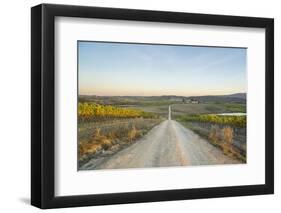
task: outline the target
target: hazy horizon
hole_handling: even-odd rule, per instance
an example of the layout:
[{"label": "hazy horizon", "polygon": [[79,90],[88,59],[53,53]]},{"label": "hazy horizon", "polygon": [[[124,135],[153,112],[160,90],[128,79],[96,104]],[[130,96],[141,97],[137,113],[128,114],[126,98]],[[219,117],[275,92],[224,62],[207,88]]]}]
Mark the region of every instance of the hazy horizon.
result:
[{"label": "hazy horizon", "polygon": [[[106,97],[125,97],[123,96],[132,97],[161,97],[168,96],[185,97],[194,97],[194,95],[187,96],[177,95],[102,95],[88,94],[90,95],[86,94],[79,94],[79,96],[89,96]],[[199,95],[202,96],[227,96],[237,94],[248,94],[245,92],[238,92],[240,93],[236,93],[221,95]]]},{"label": "hazy horizon", "polygon": [[246,93],[246,56],[247,50],[244,48],[231,48],[171,45],[158,45],[122,43],[98,42],[90,42],[78,41],[78,55],[79,95],[114,96],[183,96],[226,95],[238,93]]}]

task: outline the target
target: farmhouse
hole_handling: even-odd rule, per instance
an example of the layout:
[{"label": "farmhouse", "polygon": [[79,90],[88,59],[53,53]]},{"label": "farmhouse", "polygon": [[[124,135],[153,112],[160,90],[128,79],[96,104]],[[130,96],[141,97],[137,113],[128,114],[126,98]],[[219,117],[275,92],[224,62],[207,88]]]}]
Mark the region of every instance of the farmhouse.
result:
[{"label": "farmhouse", "polygon": [[191,98],[189,99],[184,99],[183,102],[185,103],[198,104],[199,104],[199,101],[195,99]]}]

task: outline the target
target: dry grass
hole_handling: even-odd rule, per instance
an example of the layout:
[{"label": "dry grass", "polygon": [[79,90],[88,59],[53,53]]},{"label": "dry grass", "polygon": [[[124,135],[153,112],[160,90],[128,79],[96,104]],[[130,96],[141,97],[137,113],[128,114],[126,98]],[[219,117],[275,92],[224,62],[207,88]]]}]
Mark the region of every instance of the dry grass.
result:
[{"label": "dry grass", "polygon": [[134,119],[136,120],[128,120],[128,122],[116,122],[108,123],[100,122],[99,125],[95,125],[90,128],[85,128],[79,132],[80,136],[85,135],[79,139],[79,160],[84,160],[94,156],[100,153],[104,153],[106,151],[112,152],[119,151],[120,147],[133,142],[144,134],[155,125],[159,123],[159,120]]},{"label": "dry grass", "polygon": [[80,157],[86,154],[90,154],[95,153],[103,148],[102,147],[100,144],[99,144],[84,142],[80,142],[79,145],[79,155]]},{"label": "dry grass", "polygon": [[134,140],[138,135],[138,131],[135,127],[134,125],[131,130],[129,130],[128,134],[128,138],[130,142]]},{"label": "dry grass", "polygon": [[227,154],[229,153],[230,154],[234,152],[232,144],[233,140],[233,129],[229,127],[224,127],[222,130],[223,139],[223,143],[221,145],[224,153]]},{"label": "dry grass", "polygon": [[216,125],[212,125],[209,135],[209,139],[211,140],[213,144],[218,145],[221,140],[221,132],[220,128]]},{"label": "dry grass", "polygon": [[211,129],[209,133],[209,139],[211,142],[213,144],[221,148],[224,154],[230,157],[236,158],[241,160],[244,162],[246,161],[245,157],[240,154],[239,150],[236,149],[233,145],[233,139],[234,135],[233,128],[226,126],[228,127],[218,128],[220,127],[216,125],[212,125]]}]

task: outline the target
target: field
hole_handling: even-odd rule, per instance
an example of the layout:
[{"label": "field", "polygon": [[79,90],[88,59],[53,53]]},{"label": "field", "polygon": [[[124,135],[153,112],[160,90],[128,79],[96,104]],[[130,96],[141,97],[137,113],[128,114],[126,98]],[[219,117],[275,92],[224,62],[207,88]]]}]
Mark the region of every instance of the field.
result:
[{"label": "field", "polygon": [[224,125],[236,127],[241,128],[245,128],[246,126],[246,116],[229,116],[210,114],[203,114],[199,115],[191,115],[181,116],[177,116],[177,120],[181,121],[182,122],[198,122],[215,124],[220,125]]},{"label": "field", "polygon": [[81,165],[89,160],[94,157],[102,157],[110,155],[131,144],[137,139],[141,137],[147,133],[147,132],[161,121],[160,119],[146,118],[148,119],[138,118],[131,118],[129,119],[110,119],[106,121],[88,122],[80,122],[78,129],[79,151],[78,155],[79,157],[79,163]]},{"label": "field", "polygon": [[80,165],[95,157],[106,156],[114,153],[134,142],[138,138],[142,137],[145,133],[156,125],[161,121],[159,115],[150,112],[146,112],[140,109],[135,109],[110,105],[103,105],[91,102],[78,103],[78,133],[79,147],[78,156]]},{"label": "field", "polygon": [[238,113],[245,113],[246,111],[246,105],[242,103],[200,103],[198,104],[176,104],[172,105],[174,115],[183,115],[187,114],[191,115],[198,114],[212,114],[229,113],[233,113],[231,112]]},{"label": "field", "polygon": [[125,97],[80,96],[78,107],[78,132],[79,148],[78,152],[79,166],[86,164],[90,160],[97,159],[95,160],[103,159],[116,153],[134,143],[145,136],[152,128],[168,118],[168,111],[170,105],[171,109],[171,115],[172,119],[177,121],[206,139],[215,146],[223,150],[224,154],[244,162],[246,161],[246,116],[221,116],[215,114],[228,113],[246,112],[246,105],[244,100],[238,101],[232,101],[221,99],[218,101],[214,98],[205,102],[195,103],[185,103],[185,97],[176,96],[138,97],[131,96]]}]

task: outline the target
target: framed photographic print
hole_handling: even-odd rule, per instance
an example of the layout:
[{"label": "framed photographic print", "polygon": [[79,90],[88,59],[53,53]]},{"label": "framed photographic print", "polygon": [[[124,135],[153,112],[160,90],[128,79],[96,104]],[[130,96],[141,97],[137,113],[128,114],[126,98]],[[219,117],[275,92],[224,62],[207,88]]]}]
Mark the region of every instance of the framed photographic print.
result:
[{"label": "framed photographic print", "polygon": [[146,202],[248,195],[271,194],[274,189],[274,20],[269,18],[246,17],[108,8],[43,4],[31,8],[31,59],[32,92],[31,189],[31,204],[41,208],[52,208],[97,205]]}]

